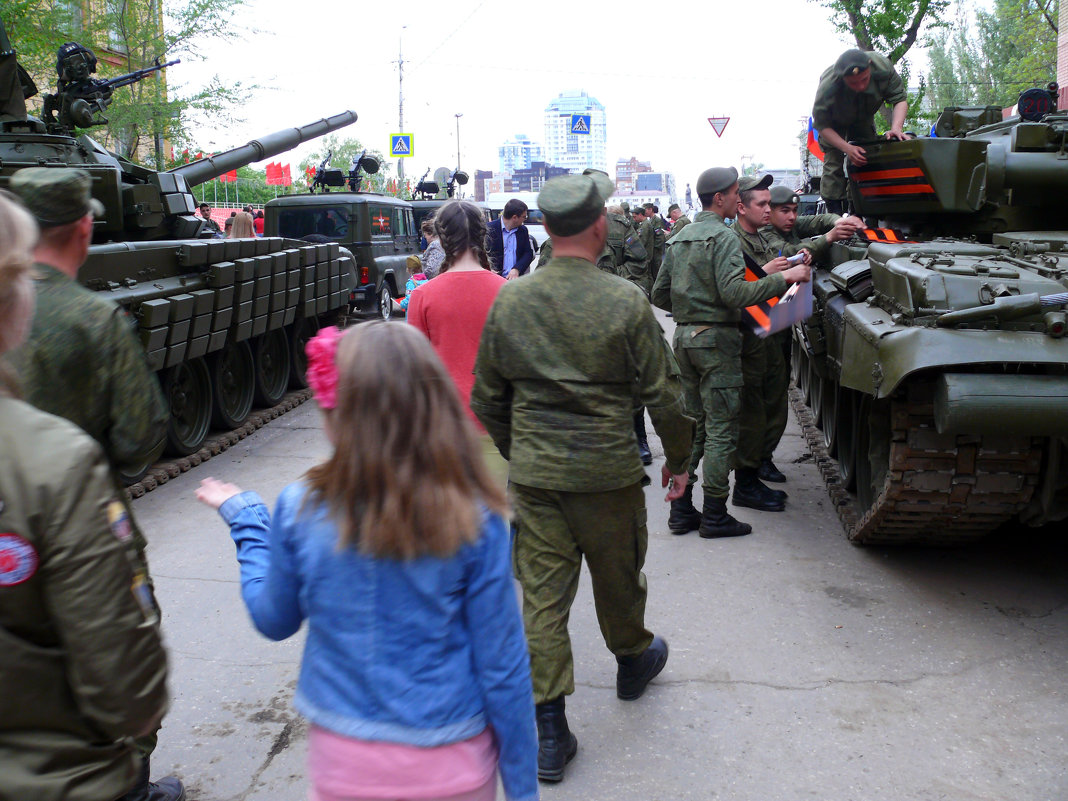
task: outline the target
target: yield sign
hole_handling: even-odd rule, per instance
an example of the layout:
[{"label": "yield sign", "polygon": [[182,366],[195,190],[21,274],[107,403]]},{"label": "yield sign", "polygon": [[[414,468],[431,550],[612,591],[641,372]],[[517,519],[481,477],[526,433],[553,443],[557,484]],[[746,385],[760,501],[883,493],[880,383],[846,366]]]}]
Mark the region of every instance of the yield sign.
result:
[{"label": "yield sign", "polygon": [[712,117],[707,119],[716,133],[717,137],[721,137],[724,130],[730,118],[728,117]]}]

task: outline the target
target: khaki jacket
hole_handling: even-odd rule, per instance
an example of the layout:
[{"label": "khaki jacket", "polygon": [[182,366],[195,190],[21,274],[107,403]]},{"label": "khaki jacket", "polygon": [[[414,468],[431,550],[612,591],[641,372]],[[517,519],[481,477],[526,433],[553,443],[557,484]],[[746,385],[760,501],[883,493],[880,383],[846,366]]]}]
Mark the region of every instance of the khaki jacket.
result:
[{"label": "khaki jacket", "polygon": [[0,688],[0,798],[4,801],[110,801],[130,790],[141,762],[131,739],[154,730],[167,708],[166,659],[158,627],[158,618],[142,561],[135,544],[126,508],[117,498],[103,451],[92,439],[69,422],[8,397],[0,396]]}]

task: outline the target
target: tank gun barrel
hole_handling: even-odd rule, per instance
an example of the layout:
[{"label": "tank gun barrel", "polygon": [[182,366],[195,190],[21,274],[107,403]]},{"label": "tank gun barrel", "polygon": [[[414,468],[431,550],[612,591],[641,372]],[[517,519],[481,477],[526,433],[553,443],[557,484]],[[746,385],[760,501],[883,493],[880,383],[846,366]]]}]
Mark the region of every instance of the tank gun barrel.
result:
[{"label": "tank gun barrel", "polygon": [[184,177],[188,186],[196,186],[240,167],[278,155],[306,141],[320,137],[357,122],[357,114],[353,111],[348,111],[299,127],[285,129],[251,141],[240,147],[184,165],[173,168],[169,172]]}]

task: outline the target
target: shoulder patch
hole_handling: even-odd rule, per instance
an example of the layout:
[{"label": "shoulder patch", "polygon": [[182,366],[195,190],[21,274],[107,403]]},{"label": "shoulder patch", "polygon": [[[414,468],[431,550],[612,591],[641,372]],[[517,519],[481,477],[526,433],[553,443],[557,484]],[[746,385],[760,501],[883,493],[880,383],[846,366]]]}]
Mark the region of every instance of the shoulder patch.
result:
[{"label": "shoulder patch", "polygon": [[121,542],[126,543],[130,538],[132,534],[132,530],[129,515],[124,505],[116,499],[109,503],[107,510],[107,515],[110,529],[116,538]]},{"label": "shoulder patch", "polygon": [[16,533],[0,533],[0,587],[8,587],[17,585],[26,581],[34,575],[37,569],[39,562],[38,554],[31,543]]}]

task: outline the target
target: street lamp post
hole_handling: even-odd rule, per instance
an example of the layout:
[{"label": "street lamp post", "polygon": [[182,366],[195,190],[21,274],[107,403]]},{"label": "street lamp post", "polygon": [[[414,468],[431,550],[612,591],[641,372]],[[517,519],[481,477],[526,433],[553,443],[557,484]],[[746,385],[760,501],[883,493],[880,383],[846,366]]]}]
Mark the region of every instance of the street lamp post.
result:
[{"label": "street lamp post", "polygon": [[459,121],[463,114],[461,113],[455,113],[456,123],[457,152],[457,164],[456,169],[459,170],[460,168],[460,142]]}]

